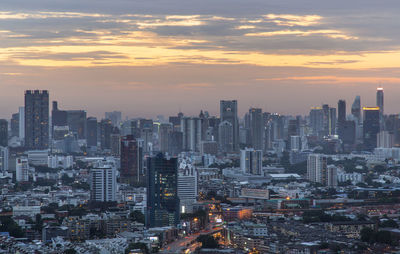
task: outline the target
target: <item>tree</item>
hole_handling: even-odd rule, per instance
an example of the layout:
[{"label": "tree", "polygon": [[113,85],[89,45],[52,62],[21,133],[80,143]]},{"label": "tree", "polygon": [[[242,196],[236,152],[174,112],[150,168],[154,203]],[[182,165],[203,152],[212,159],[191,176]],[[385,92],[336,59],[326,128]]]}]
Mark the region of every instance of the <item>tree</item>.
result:
[{"label": "tree", "polygon": [[136,249],[140,249],[141,250],[145,253],[148,254],[149,252],[147,245],[145,243],[137,242],[138,243],[133,243],[129,244],[129,245],[125,250],[125,254],[129,254],[130,250]]},{"label": "tree", "polygon": [[77,253],[75,249],[71,248],[67,249],[64,251],[64,254],[76,254]]},{"label": "tree", "polygon": [[214,249],[219,248],[219,246],[218,242],[213,236],[209,235],[200,235],[196,240],[202,244],[202,248],[207,248]]},{"label": "tree", "polygon": [[144,214],[140,211],[134,211],[130,213],[130,217],[132,221],[144,224],[145,222],[145,218]]},{"label": "tree", "polygon": [[372,242],[374,237],[374,231],[370,228],[368,227],[366,227],[362,229],[360,233],[361,239],[364,242]]},{"label": "tree", "polygon": [[398,228],[399,226],[397,222],[391,219],[387,220],[384,220],[386,221],[382,222],[380,226],[384,228],[386,227],[393,228]]},{"label": "tree", "polygon": [[24,233],[19,225],[9,216],[4,216],[0,217],[0,232],[9,232],[10,236],[17,237],[15,238],[20,238],[24,236]]}]

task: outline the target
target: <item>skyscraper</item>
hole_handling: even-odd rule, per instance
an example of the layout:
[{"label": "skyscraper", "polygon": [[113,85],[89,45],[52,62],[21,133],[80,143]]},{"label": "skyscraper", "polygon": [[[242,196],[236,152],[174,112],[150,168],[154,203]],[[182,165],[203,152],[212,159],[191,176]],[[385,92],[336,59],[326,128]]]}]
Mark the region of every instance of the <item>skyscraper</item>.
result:
[{"label": "skyscraper", "polygon": [[147,203],[146,226],[149,228],[153,227],[174,226],[179,224],[179,214],[180,203],[177,190],[178,182],[178,163],[177,158],[166,159],[161,153],[153,157],[149,157],[147,160],[148,175],[147,173]]},{"label": "skyscraper", "polygon": [[232,124],[228,121],[224,121],[219,124],[218,139],[218,146],[220,151],[224,153],[228,153],[233,152],[233,132],[234,132]]},{"label": "skyscraper", "polygon": [[121,163],[121,167],[120,171],[121,177],[121,182],[125,183],[130,184],[137,187],[145,186],[145,181],[144,183],[145,178],[143,156],[144,156],[143,152],[144,147],[143,140],[139,139],[136,139],[131,135],[121,137],[121,157],[120,155]]},{"label": "skyscraper", "polygon": [[327,159],[328,158],[323,155],[319,154],[310,154],[307,161],[307,179],[312,182],[318,182],[316,183],[326,184],[327,180]]},{"label": "skyscraper", "polygon": [[113,126],[116,127],[120,128],[122,116],[122,113],[119,111],[114,111],[110,112],[106,112],[105,114],[105,118],[107,119],[110,119]]},{"label": "skyscraper", "polygon": [[378,87],[377,89],[376,98],[376,106],[379,107],[381,115],[385,114],[384,113],[384,91],[382,87]]},{"label": "skyscraper", "polygon": [[8,147],[1,147],[0,145],[0,172],[5,172],[9,170],[9,152]]},{"label": "skyscraper", "polygon": [[243,150],[241,150],[240,162],[240,166],[243,173],[248,173],[256,175],[261,175],[262,173],[262,159],[263,155],[261,150],[256,150],[252,148],[246,148]]},{"label": "skyscraper", "polygon": [[346,101],[344,100],[339,100],[338,103],[338,117],[337,119],[339,124],[341,123],[339,122],[344,122],[346,119]]},{"label": "skyscraper", "polygon": [[107,202],[116,200],[116,192],[117,188],[116,177],[116,169],[110,166],[102,166],[104,167],[95,168],[90,170],[90,198],[92,201]]},{"label": "skyscraper", "polygon": [[354,101],[352,105],[351,111],[352,115],[356,118],[357,121],[356,124],[360,124],[361,122],[361,101],[360,96],[356,96]]},{"label": "skyscraper", "polygon": [[49,145],[49,95],[48,91],[44,90],[43,91],[37,90],[34,91],[28,90],[25,93],[25,146],[30,149],[47,149]]},{"label": "skyscraper", "polygon": [[195,117],[184,117],[182,118],[181,119],[181,131],[183,134],[183,148],[185,151],[189,151],[198,152],[200,149],[200,144],[203,139],[202,133],[203,135],[202,127],[203,127],[202,123],[202,119]]},{"label": "skyscraper", "polygon": [[100,137],[101,148],[102,150],[107,149],[111,149],[111,136],[113,129],[113,127],[110,119],[104,119],[99,123]]},{"label": "skyscraper", "polygon": [[262,109],[258,108],[250,108],[249,113],[250,130],[250,134],[251,146],[256,150],[263,150],[263,137],[264,131],[263,124]]},{"label": "skyscraper", "polygon": [[25,107],[19,107],[19,138],[24,140],[25,138]]},{"label": "skyscraper", "polygon": [[9,146],[8,145],[8,121],[4,119],[0,119],[0,146],[5,147]]},{"label": "skyscraper", "polygon": [[227,121],[232,124],[233,132],[233,138],[232,136],[233,144],[233,150],[236,151],[239,149],[239,130],[238,111],[237,100],[230,100],[226,101],[221,99],[220,104],[220,122]]},{"label": "skyscraper", "polygon": [[380,131],[380,109],[377,107],[364,107],[363,109],[364,113],[363,130],[363,137],[364,145],[365,149],[369,150],[373,150],[377,145],[377,135]]},{"label": "skyscraper", "polygon": [[170,153],[169,148],[169,139],[171,136],[170,134],[173,130],[173,125],[170,123],[161,123],[159,129],[159,139],[160,151],[163,153]]},{"label": "skyscraper", "polygon": [[180,211],[183,213],[189,213],[193,212],[193,205],[197,200],[198,193],[197,176],[197,172],[196,167],[190,164],[182,163],[181,164],[178,170],[178,184],[177,188],[178,195],[180,202]]},{"label": "skyscraper", "polygon": [[14,113],[16,114],[12,114],[11,123],[10,121],[11,132],[11,136],[14,137],[19,137],[19,113]]},{"label": "skyscraper", "polygon": [[89,117],[88,116],[86,126],[87,124],[87,146],[92,147],[98,146],[97,145],[98,127],[97,118],[93,117]]},{"label": "skyscraper", "polygon": [[28,159],[26,158],[17,158],[16,161],[16,181],[19,182],[27,182],[29,179],[28,170],[29,172],[29,166]]},{"label": "skyscraper", "polygon": [[324,115],[323,111],[321,107],[313,107],[315,108],[311,108],[309,116],[310,118],[310,125],[312,132],[314,136],[322,136],[323,131],[324,127]]}]

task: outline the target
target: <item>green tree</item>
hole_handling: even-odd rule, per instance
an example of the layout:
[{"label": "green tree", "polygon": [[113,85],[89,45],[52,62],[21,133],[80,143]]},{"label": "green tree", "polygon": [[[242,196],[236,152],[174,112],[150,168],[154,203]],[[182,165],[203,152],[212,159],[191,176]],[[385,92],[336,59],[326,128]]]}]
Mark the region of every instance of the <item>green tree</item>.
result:
[{"label": "green tree", "polygon": [[17,237],[15,238],[20,238],[24,236],[24,233],[20,226],[9,216],[1,216],[0,219],[0,232],[9,232],[10,236]]},{"label": "green tree", "polygon": [[202,248],[207,248],[214,249],[219,248],[219,246],[218,242],[213,236],[209,235],[200,235],[196,240],[202,244]]},{"label": "green tree", "polygon": [[125,250],[125,254],[129,254],[130,250],[139,249],[143,251],[144,253],[148,254],[149,252],[147,245],[145,243],[137,242],[138,243],[133,243],[129,244],[129,245]]},{"label": "green tree", "polygon": [[145,222],[145,218],[144,214],[140,211],[134,211],[130,213],[130,218],[132,221],[144,224]]}]

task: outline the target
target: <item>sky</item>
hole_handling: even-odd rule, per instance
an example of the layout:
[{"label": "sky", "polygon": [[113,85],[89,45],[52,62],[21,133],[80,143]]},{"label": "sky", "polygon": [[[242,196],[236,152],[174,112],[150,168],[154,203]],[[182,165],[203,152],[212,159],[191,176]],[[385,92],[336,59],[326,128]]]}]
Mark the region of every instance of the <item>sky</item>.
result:
[{"label": "sky", "polygon": [[400,2],[396,0],[337,0],[333,1],[301,0],[123,0],[1,0],[0,15],[0,117],[9,118],[23,103],[23,92],[28,89],[47,89],[50,93],[50,100],[57,100],[61,109],[86,109],[90,116],[102,117],[106,111],[120,110],[128,117],[154,117],[158,115],[174,115],[181,111],[187,115],[197,115],[201,109],[219,115],[219,99],[237,99],[241,116],[251,107],[259,107],[265,111],[286,114],[308,114],[310,107],[326,103],[336,108],[338,99],[345,99],[349,110],[356,95],[360,95],[363,106],[374,106],[376,89],[380,85],[385,89],[385,113],[400,112],[400,22]]}]

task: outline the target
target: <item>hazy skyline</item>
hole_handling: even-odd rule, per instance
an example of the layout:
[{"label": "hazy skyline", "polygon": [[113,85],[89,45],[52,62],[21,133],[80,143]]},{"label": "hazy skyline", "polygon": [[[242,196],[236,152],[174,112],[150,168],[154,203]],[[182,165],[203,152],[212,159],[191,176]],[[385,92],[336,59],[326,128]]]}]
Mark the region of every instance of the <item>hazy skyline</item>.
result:
[{"label": "hazy skyline", "polygon": [[197,115],[202,108],[214,115],[219,115],[219,99],[238,99],[240,116],[252,106],[261,108],[265,111],[286,114],[308,114],[309,108],[327,103],[336,108],[338,99],[346,99],[348,111],[356,95],[360,95],[364,106],[374,106],[376,87],[381,84],[385,90],[385,113],[400,113],[400,102],[397,98],[400,93],[400,45],[398,31],[400,27],[398,16],[400,5],[399,1],[385,1],[384,5],[377,1],[367,0],[326,2],[322,1],[237,1],[225,0],[186,1],[176,0],[134,1],[116,0],[56,1],[3,0],[0,9],[0,82],[2,89],[0,96],[0,116],[9,119],[23,104],[23,92],[28,89],[46,89],[50,91],[50,100],[58,100],[61,109],[85,109],[91,115],[102,117],[105,111],[120,110],[126,116],[154,117],[159,114],[174,115],[180,110],[187,115]]}]

